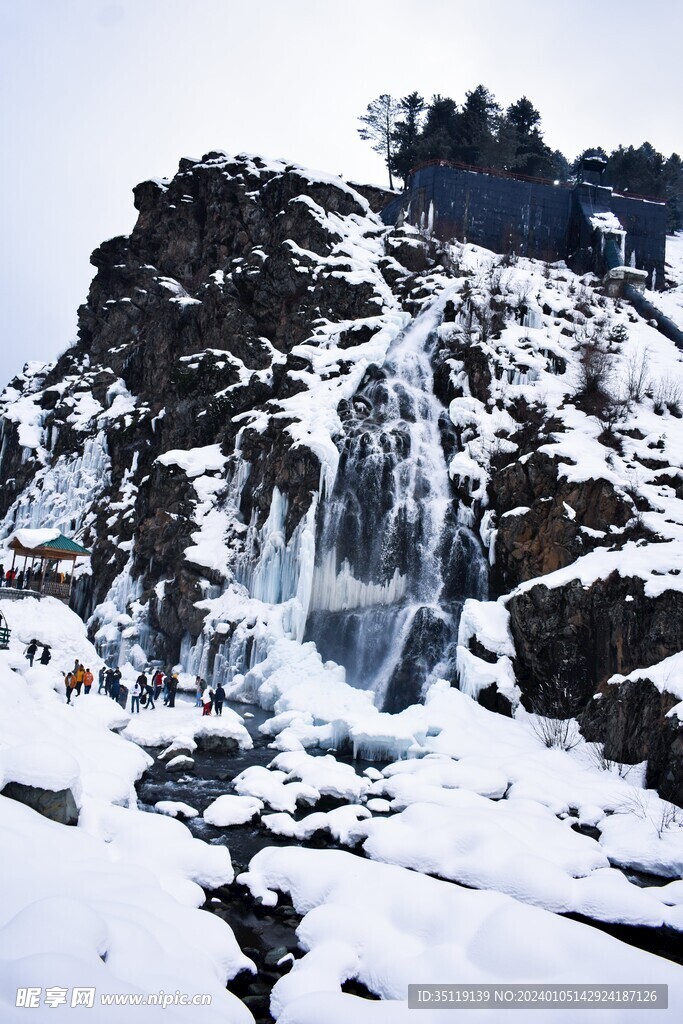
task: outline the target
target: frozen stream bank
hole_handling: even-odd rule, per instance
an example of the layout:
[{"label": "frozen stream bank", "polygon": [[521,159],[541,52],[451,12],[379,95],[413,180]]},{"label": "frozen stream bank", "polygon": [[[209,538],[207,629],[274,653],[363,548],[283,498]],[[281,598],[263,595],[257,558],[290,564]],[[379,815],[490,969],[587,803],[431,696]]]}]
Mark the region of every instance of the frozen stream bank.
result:
[{"label": "frozen stream bank", "polygon": [[[269,714],[253,706],[245,722],[253,741],[253,748],[229,754],[195,751],[193,772],[172,774],[158,760],[144,775],[137,787],[141,807],[151,811],[159,801],[174,801],[200,812],[185,820],[193,835],[211,844],[229,846],[236,874],[245,871],[262,850],[281,849],[284,857],[293,845],[313,851],[347,850],[364,860],[382,855],[377,845],[382,826],[376,824],[373,844],[372,824],[379,822],[390,828],[410,810],[405,782],[418,774],[419,761],[405,761],[382,767],[352,760],[347,754],[309,756],[292,774],[309,780],[278,778],[294,757],[273,752],[258,727],[268,721]],[[206,908],[229,921],[243,950],[258,966],[257,976],[242,974],[229,987],[248,1004],[258,1021],[270,1022],[269,1003],[271,988],[303,954],[295,934],[302,918],[286,895],[273,907],[265,906],[239,883],[207,893]],[[563,915],[599,929],[624,942],[677,963],[683,963],[679,931],[669,925],[606,920],[568,909]],[[202,814],[224,795],[245,791],[244,778],[265,807],[246,822],[222,826],[209,823]],[[665,891],[670,880],[629,870],[629,882],[622,871],[608,867],[601,869],[600,883],[605,891],[618,884],[642,910],[647,903],[654,907],[654,890]],[[559,829],[576,838],[575,852],[600,848],[589,827],[555,820]],[[390,780],[402,780],[403,794],[390,801],[371,792]],[[290,813],[274,809],[287,803],[287,788],[299,786],[299,797]],[[424,837],[425,848],[438,849],[442,838],[437,827]],[[422,759],[422,771],[428,768],[445,770],[440,758]],[[356,982],[343,988],[367,998],[373,994]],[[433,864],[426,872],[449,881],[449,873]],[[507,804],[499,793],[484,799],[493,807]],[[302,789],[318,780],[317,799]],[[461,876],[456,887],[480,888]],[[246,705],[232,705],[233,710],[244,716]],[[460,791],[443,787],[442,796]],[[357,788],[357,803],[352,800],[352,789]],[[511,866],[519,874],[520,863]]]}]

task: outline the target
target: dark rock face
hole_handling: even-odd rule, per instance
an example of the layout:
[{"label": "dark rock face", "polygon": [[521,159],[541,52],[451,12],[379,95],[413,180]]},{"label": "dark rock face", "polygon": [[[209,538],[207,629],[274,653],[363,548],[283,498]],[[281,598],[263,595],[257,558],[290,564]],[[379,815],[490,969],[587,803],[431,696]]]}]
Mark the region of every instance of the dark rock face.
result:
[{"label": "dark rock face", "polygon": [[[372,339],[387,291],[382,272],[395,283],[410,275],[391,248],[380,242],[373,276],[355,274],[353,255],[335,255],[326,263],[343,233],[337,225],[346,217],[359,237],[383,236],[383,228],[367,211],[385,204],[384,190],[371,187],[358,192],[338,181],[311,176],[294,166],[210,152],[198,162],[183,160],[172,181],[145,181],[134,189],[138,220],[130,236],[106,240],[90,257],[97,271],[86,302],[80,309],[78,340],[49,371],[14,381],[16,395],[31,395],[40,411],[45,450],[23,449],[16,424],[5,419],[0,516],[28,486],[40,501],[43,464],[54,469],[60,458],[70,473],[91,444],[107,451],[73,520],[60,520],[67,532],[77,531],[93,552],[92,573],[76,586],[75,608],[87,619],[128,563],[155,638],[155,654],[171,662],[177,659],[181,637],[199,635],[205,614],[196,608],[206,586],[222,582],[215,569],[189,564],[183,553],[192,543],[196,494],[185,472],[155,462],[160,453],[217,444],[229,458],[237,445],[251,469],[241,500],[244,519],[266,520],[274,486],[286,495],[288,536],[307,510],[320,482],[320,462],[310,448],[295,444],[288,428],[293,420],[277,415],[281,402],[305,391],[311,363],[293,350],[315,337],[319,324],[340,323],[339,347],[353,347]],[[328,376],[343,378],[352,364],[330,364]],[[153,588],[163,578],[173,581],[160,602]],[[99,403],[107,418],[78,403],[85,399]],[[420,244],[405,248],[424,267]],[[402,231],[393,232],[394,247],[402,247]]]},{"label": "dark rock face", "polygon": [[604,687],[596,697],[588,703],[580,719],[582,732],[588,740],[604,742],[604,756],[617,763],[632,764],[647,760],[647,786],[658,790],[662,797],[683,806],[683,725],[675,715],[667,717],[667,713],[681,701],[666,691],[660,692],[650,681],[638,679]]},{"label": "dark rock face", "polygon": [[64,825],[78,825],[79,812],[71,789],[54,791],[14,782],[9,782],[2,791],[2,795],[22,803],[49,819]]},{"label": "dark rock face", "polygon": [[[633,517],[632,505],[617,493],[611,482],[604,479],[591,480],[574,483],[558,476],[557,461],[536,450],[526,462],[515,461],[493,475],[491,489],[499,520],[496,542],[496,573],[499,591],[506,592],[518,584],[566,566],[596,546],[596,541],[581,531],[582,526],[594,531],[608,531],[611,526],[623,527]],[[520,506],[529,509],[524,514],[505,515]]]},{"label": "dark rock face", "polygon": [[541,583],[511,598],[508,604],[517,654],[518,679],[524,692],[532,695],[541,680],[557,677],[570,687],[577,699],[587,701],[616,673],[625,675],[642,666],[655,664],[683,649],[683,593],[668,590],[656,598],[646,598],[641,580],[621,577],[615,573],[585,589],[578,579],[552,590]]}]

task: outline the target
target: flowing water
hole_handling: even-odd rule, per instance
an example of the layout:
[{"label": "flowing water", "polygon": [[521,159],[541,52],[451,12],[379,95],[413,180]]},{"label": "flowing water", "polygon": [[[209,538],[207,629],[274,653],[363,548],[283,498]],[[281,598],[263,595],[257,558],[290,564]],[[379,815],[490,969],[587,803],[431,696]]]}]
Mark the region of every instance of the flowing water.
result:
[{"label": "flowing water", "polygon": [[375,690],[382,708],[393,713],[418,700],[428,682],[442,674],[452,679],[458,620],[465,597],[487,597],[487,566],[476,536],[459,522],[442,444],[440,419],[446,411],[434,394],[431,360],[441,313],[435,305],[412,322],[394,344],[382,369],[370,373],[349,407],[340,464],[332,493],[323,500],[316,549],[316,563],[305,639],[314,640],[323,657],[344,664],[350,684]]}]

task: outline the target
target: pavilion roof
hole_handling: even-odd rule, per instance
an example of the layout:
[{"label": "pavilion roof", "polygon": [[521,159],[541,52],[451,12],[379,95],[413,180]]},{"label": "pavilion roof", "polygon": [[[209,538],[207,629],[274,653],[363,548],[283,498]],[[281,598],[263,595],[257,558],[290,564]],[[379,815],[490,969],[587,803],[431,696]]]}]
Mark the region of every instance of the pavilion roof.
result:
[{"label": "pavilion roof", "polygon": [[77,556],[90,557],[91,552],[84,547],[55,529],[34,530],[28,529],[21,529],[16,531],[9,543],[9,548],[18,553],[32,558],[41,557],[56,560],[63,558],[75,559]]}]

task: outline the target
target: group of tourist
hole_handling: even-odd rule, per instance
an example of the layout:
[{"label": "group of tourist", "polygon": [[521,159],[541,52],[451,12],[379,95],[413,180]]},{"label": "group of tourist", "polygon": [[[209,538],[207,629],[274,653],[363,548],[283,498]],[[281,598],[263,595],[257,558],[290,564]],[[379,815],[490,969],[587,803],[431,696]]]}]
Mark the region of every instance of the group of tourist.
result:
[{"label": "group of tourist", "polygon": [[196,698],[195,707],[203,707],[202,715],[210,715],[214,709],[217,716],[222,715],[222,709],[226,696],[224,688],[221,684],[214,688],[208,685],[204,679],[197,675],[195,682]]},{"label": "group of tourist", "polygon": [[[174,708],[179,682],[177,672],[169,670],[166,674],[160,669],[153,670],[148,668],[140,673],[130,688],[124,682],[119,668],[114,669],[103,665],[99,671],[97,694],[104,693],[125,709],[130,695],[130,713],[139,713],[141,708],[155,709],[157,700],[161,697],[165,706]],[[68,673],[63,673],[67,704],[71,704],[73,695],[89,695],[95,678],[89,667],[76,659],[73,667]],[[214,710],[216,715],[221,716],[226,695],[222,683],[214,688],[209,686],[203,678],[197,676],[195,681],[197,698],[195,706],[202,707],[202,715],[210,715]],[[33,640],[27,649],[26,655],[32,666],[37,650],[37,641]],[[51,658],[49,648],[46,644],[40,659],[42,664],[47,664]]]},{"label": "group of tourist", "polygon": [[79,696],[83,690],[85,696],[89,694],[94,680],[94,676],[90,669],[85,667],[82,662],[76,659],[72,670],[64,674],[65,687],[66,693],[66,703],[71,705],[71,699],[74,693]]},{"label": "group of tourist", "polygon": [[159,668],[154,671],[148,669],[140,673],[130,689],[131,701],[131,713],[139,713],[141,706],[153,710],[156,706],[156,701],[161,697],[164,705],[171,708],[175,707],[175,701],[179,683],[178,676],[176,672],[170,670],[164,674]]},{"label": "group of tourist", "polygon": [[68,573],[61,572],[54,566],[45,566],[43,572],[31,565],[24,570],[18,570],[11,568],[5,571],[4,565],[0,565],[0,586],[16,589],[39,589],[41,582],[49,582],[68,583],[70,578]]}]

